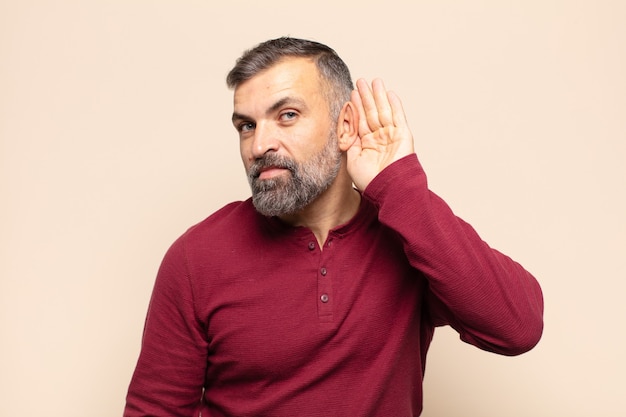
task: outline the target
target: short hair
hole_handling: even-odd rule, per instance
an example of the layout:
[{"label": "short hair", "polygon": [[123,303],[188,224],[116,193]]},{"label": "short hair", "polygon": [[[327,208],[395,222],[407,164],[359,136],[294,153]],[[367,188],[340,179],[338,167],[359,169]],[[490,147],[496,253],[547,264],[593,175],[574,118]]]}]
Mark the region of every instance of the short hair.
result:
[{"label": "short hair", "polygon": [[281,37],[263,42],[243,53],[226,77],[226,83],[229,88],[234,89],[243,83],[287,57],[304,57],[313,59],[321,76],[325,94],[333,120],[336,120],[345,102],[349,101],[351,92],[354,88],[349,69],[345,63],[333,49],[321,43],[309,40],[289,37]]}]

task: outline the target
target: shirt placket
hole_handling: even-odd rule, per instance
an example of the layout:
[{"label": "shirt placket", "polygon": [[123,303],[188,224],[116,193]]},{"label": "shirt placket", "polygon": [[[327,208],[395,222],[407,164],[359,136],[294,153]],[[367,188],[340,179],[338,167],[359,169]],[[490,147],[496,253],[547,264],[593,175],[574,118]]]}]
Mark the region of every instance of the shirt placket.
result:
[{"label": "shirt placket", "polygon": [[[333,306],[335,302],[333,292],[332,278],[334,272],[327,262],[332,254],[332,239],[330,236],[324,245],[324,249],[320,254],[316,272],[317,283],[316,304],[317,302],[318,319],[322,322],[331,322],[333,319]],[[317,246],[315,242],[309,242],[308,246],[311,251],[316,250]]]}]

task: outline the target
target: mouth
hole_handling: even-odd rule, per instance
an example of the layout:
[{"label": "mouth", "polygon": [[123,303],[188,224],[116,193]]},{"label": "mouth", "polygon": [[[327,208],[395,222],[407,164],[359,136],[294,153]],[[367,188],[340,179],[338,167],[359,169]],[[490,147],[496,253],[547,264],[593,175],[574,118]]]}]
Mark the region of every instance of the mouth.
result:
[{"label": "mouth", "polygon": [[289,172],[289,169],[283,167],[277,166],[268,166],[260,169],[257,176],[258,179],[262,180],[274,178],[285,173],[285,172]]},{"label": "mouth", "polygon": [[297,170],[296,165],[292,160],[287,157],[277,155],[270,153],[256,160],[249,169],[248,174],[250,182],[256,181],[273,180],[277,180],[286,174],[290,174],[294,176]]}]

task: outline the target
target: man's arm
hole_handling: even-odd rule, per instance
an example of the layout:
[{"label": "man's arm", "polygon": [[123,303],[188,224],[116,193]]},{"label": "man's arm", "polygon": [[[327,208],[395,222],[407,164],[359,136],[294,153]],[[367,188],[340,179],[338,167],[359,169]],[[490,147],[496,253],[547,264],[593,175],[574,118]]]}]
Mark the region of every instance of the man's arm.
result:
[{"label": "man's arm", "polygon": [[145,325],[140,356],[128,391],[124,417],[170,416],[187,417],[197,415],[203,388],[206,368],[208,343],[206,339],[206,333],[196,314],[192,287],[188,271],[183,237],[173,244],[164,258],[158,273],[149,307]]},{"label": "man's arm", "polygon": [[449,324],[459,332],[463,340],[488,351],[509,355],[520,354],[530,349],[538,342],[542,332],[543,299],[540,287],[534,277],[515,261],[488,246],[471,226],[456,216],[443,200],[427,188],[426,177],[415,154],[406,157],[390,166],[372,181],[363,194],[378,207],[378,220],[395,231],[402,241],[405,253],[411,265],[426,275],[429,283],[430,297],[427,301],[430,314],[435,325]]},{"label": "man's arm", "polygon": [[463,340],[483,349],[503,354],[514,355],[529,350],[539,341],[543,326],[543,300],[541,290],[533,276],[513,260],[488,246],[471,226],[456,216],[443,200],[429,190],[425,174],[413,150],[413,140],[399,98],[386,90],[381,80],[374,80],[371,89],[364,80],[359,80],[351,98],[359,114],[359,137],[348,151],[348,169],[356,186],[378,207],[380,221],[395,231],[402,240],[407,257],[412,266],[427,275],[432,296],[428,301],[429,311],[436,325],[449,324],[459,332]]}]

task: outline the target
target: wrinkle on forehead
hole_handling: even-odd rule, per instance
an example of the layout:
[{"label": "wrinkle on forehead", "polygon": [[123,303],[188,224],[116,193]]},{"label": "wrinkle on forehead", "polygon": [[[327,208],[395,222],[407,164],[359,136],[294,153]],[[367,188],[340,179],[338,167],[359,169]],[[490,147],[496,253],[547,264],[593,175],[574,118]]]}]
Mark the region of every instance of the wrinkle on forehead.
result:
[{"label": "wrinkle on forehead", "polygon": [[250,113],[249,109],[237,107],[246,107],[250,104],[254,107],[261,106],[266,108],[284,97],[290,96],[296,98],[300,98],[304,101],[324,99],[324,95],[321,91],[323,87],[320,78],[319,72],[313,60],[306,58],[286,58],[243,83],[235,89],[233,100],[236,113]]}]

